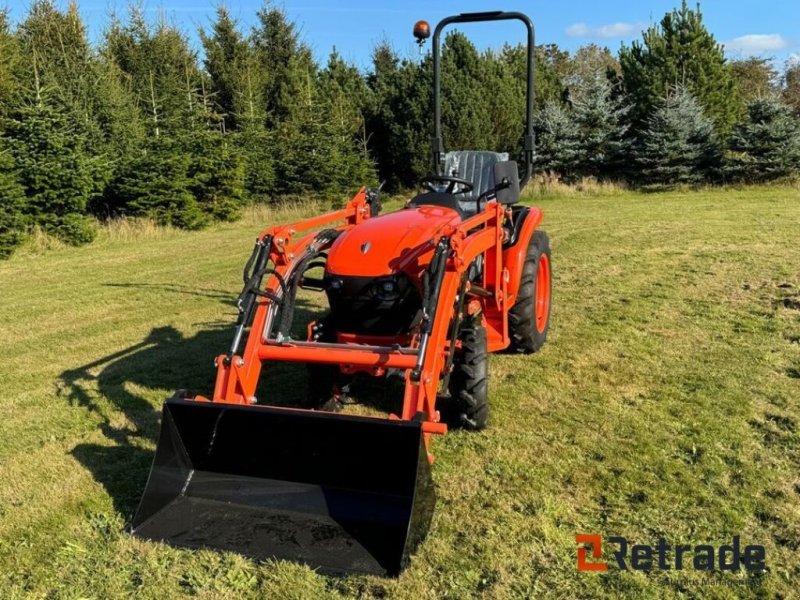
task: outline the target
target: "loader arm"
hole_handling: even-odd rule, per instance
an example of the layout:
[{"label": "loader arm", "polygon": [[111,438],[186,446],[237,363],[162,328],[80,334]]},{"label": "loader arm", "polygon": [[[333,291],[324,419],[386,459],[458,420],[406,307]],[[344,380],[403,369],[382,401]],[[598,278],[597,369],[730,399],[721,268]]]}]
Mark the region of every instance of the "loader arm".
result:
[{"label": "loader arm", "polygon": [[[316,238],[313,230],[329,226],[345,231],[370,217],[365,190],[361,190],[344,209],[297,223],[267,229],[258,237],[271,243],[269,257],[274,270],[264,283],[264,290],[270,294],[259,298],[242,354],[217,356],[217,379],[211,401],[234,404],[254,404],[263,361],[278,361],[348,365],[380,372],[390,368],[405,370],[406,385],[401,415],[390,415],[390,419],[421,420],[430,462],[434,459],[429,449],[430,435],[446,433],[447,428],[435,406],[452,341],[449,334],[453,320],[460,320],[465,315],[456,315],[457,297],[466,271],[479,255],[487,256],[482,288],[489,293],[479,299],[486,310],[503,313],[506,285],[503,268],[502,227],[505,211],[502,205],[491,201],[484,211],[447,230],[444,237],[446,254],[440,285],[433,295],[435,302],[430,308],[430,332],[413,335],[411,344],[405,347],[350,343],[331,343],[271,338],[268,333],[279,308],[275,298],[281,298],[283,281],[287,280],[300,259]],[[492,348],[502,348],[509,344],[507,327],[493,328]]]}]

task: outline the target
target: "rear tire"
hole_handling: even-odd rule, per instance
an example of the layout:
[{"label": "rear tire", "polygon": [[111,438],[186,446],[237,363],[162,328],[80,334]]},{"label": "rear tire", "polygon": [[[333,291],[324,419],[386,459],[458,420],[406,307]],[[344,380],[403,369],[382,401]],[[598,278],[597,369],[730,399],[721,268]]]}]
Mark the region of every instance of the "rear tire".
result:
[{"label": "rear tire", "polygon": [[544,344],[548,334],[551,303],[551,254],[548,235],[542,231],[536,231],[529,244],[523,268],[516,302],[509,312],[509,331],[511,339],[510,351],[526,354],[537,352]]},{"label": "rear tire", "polygon": [[449,384],[449,389],[456,415],[456,424],[470,430],[482,430],[488,425],[488,356],[487,335],[485,327],[478,322],[462,328],[459,335],[461,349],[455,358]]}]

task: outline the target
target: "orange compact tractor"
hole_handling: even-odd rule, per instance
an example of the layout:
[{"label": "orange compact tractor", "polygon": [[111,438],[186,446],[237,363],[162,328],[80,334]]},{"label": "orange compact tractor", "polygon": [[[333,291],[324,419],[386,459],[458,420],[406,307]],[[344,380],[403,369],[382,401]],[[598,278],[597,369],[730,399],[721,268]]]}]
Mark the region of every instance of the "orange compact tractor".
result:
[{"label": "orange compact tractor", "polygon": [[[420,181],[423,190],[399,210],[380,215],[378,192],[363,188],[340,210],[292,224],[270,227],[260,234],[244,271],[244,288],[239,298],[240,314],[230,350],[216,359],[217,377],[213,393],[205,397],[181,391],[164,403],[161,432],[151,473],[132,527],[133,534],[181,546],[218,548],[262,559],[273,557],[303,562],[327,572],[398,573],[429,527],[435,502],[430,470],[432,435],[446,433],[448,424],[476,430],[488,425],[488,353],[505,350],[529,354],[541,348],[547,335],[550,310],[551,267],[548,237],[538,229],[542,216],[540,209],[519,205],[520,189],[532,176],[534,27],[528,17],[514,11],[460,14],[440,21],[433,34],[434,102],[433,173]],[[527,100],[521,169],[505,154],[486,151],[444,151],[440,120],[440,33],[448,24],[519,19],[527,28]],[[402,412],[383,418],[338,413],[349,379],[357,374],[380,378],[395,374],[405,381]],[[276,361],[308,363],[311,374],[309,403],[299,408],[269,406],[270,388],[261,381],[262,367]],[[307,336],[291,337],[298,288],[317,291],[329,306],[324,316],[307,324]],[[413,31],[421,42],[431,34],[427,24],[419,22]]]}]

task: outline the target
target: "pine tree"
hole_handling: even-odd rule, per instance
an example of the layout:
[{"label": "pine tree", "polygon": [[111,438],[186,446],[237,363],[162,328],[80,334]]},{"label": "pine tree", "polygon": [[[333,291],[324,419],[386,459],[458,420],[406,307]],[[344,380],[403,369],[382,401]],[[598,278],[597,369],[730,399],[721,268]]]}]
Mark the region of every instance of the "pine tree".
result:
[{"label": "pine tree", "polygon": [[783,97],[787,104],[792,107],[796,114],[800,115],[800,60],[787,60],[783,77]]},{"label": "pine tree", "polygon": [[700,10],[689,10],[687,1],[683,0],[681,8],[666,14],[658,26],[653,26],[643,33],[643,42],[634,41],[631,47],[622,46],[619,57],[626,91],[633,105],[632,117],[637,129],[643,127],[652,111],[671,90],[678,86],[686,87],[702,106],[715,125],[718,134],[727,135],[741,109],[741,104],[737,96],[735,84],[725,59],[723,47],[717,43],[704,24]]},{"label": "pine tree", "polygon": [[712,122],[705,115],[702,107],[686,88],[679,88],[666,98],[650,117],[647,128],[642,132],[638,144],[636,158],[641,170],[641,179],[647,184],[659,186],[670,186],[701,183],[713,176],[719,167],[720,155]]},{"label": "pine tree", "polygon": [[749,57],[731,61],[730,65],[732,76],[735,81],[739,95],[745,106],[753,100],[770,96],[775,93],[775,85],[778,75],[770,59],[759,57]]},{"label": "pine tree", "polygon": [[19,184],[17,171],[12,157],[2,146],[3,139],[0,137],[0,260],[9,257],[15,248],[22,240],[25,228],[23,214],[25,198],[23,187]]},{"label": "pine tree", "polygon": [[9,121],[6,131],[11,153],[18,168],[20,183],[24,186],[26,194],[25,208],[34,223],[39,225],[46,231],[71,244],[89,243],[94,237],[95,231],[91,221],[85,217],[88,201],[99,192],[98,179],[99,161],[87,152],[85,136],[79,123],[75,123],[66,110],[44,95],[37,104],[17,110]]},{"label": "pine tree", "polygon": [[731,155],[727,167],[728,172],[736,178],[749,182],[765,182],[783,178],[800,173],[800,123],[788,106],[777,98],[772,97],[753,100],[748,104],[746,118],[734,127],[730,145]]}]

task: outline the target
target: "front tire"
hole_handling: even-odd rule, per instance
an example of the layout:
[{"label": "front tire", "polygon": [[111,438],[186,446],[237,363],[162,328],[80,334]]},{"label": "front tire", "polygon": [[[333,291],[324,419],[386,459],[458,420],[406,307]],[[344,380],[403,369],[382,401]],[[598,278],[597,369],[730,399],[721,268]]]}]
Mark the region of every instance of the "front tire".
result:
[{"label": "front tire", "polygon": [[523,268],[516,302],[509,312],[509,329],[511,340],[511,351],[519,353],[527,354],[537,352],[545,343],[549,327],[551,303],[551,254],[548,235],[542,231],[536,231],[529,244]]},{"label": "front tire", "polygon": [[476,430],[484,429],[488,423],[488,352],[487,335],[485,327],[480,322],[463,327],[459,335],[461,349],[455,358],[449,384],[450,393],[456,412],[457,424],[467,429]]}]

